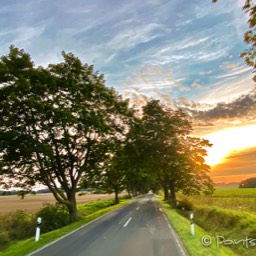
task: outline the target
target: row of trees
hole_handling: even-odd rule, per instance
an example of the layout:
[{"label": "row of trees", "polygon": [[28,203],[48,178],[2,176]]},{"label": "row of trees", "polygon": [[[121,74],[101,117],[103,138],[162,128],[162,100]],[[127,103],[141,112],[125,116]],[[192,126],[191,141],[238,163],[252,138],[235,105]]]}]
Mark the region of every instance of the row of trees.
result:
[{"label": "row of trees", "polygon": [[207,140],[190,137],[192,128],[185,115],[179,110],[168,109],[158,101],[152,99],[144,106],[142,115],[138,116],[136,112],[128,106],[128,100],[124,100],[112,89],[105,86],[103,76],[94,71],[93,66],[84,64],[72,54],[62,53],[64,60],[58,64],[50,64],[47,68],[35,67],[29,55],[11,45],[9,54],[1,57],[0,65],[0,182],[5,188],[20,187],[22,195],[30,191],[36,183],[44,184],[50,189],[57,201],[68,208],[71,222],[77,219],[76,192],[80,186],[97,186],[111,192],[115,192],[118,203],[118,194],[124,189],[133,195],[146,192],[151,189],[158,190],[161,186],[165,192],[165,199],[171,198],[173,204],[176,205],[176,194],[178,190],[188,194],[202,191],[209,192],[213,191],[213,184],[208,175],[209,167],[205,163],[206,147],[211,146]]}]

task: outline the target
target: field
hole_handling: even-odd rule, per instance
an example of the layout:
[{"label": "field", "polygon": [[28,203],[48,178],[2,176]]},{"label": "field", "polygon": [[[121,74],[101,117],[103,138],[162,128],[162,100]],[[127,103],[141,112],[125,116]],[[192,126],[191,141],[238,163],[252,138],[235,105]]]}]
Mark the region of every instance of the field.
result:
[{"label": "field", "polygon": [[[188,217],[191,211],[187,211],[186,206],[188,207],[192,205],[194,216],[194,220],[197,226],[203,228],[213,239],[220,237],[226,242],[221,244],[221,247],[230,249],[234,252],[223,255],[255,255],[256,239],[256,189],[240,189],[236,186],[227,185],[227,186],[216,187],[216,190],[213,195],[201,195],[189,196],[179,195],[179,201],[185,203],[183,208],[179,211],[183,216]],[[253,241],[253,243],[246,243],[246,241]]]},{"label": "field", "polygon": [[[44,203],[55,203],[56,201],[53,196],[52,194],[49,193],[45,194],[30,195],[26,195],[24,199],[22,199],[19,197],[15,195],[7,196],[0,196],[0,215],[4,215],[17,210],[24,210],[32,213],[36,212],[42,208]],[[106,199],[113,199],[115,195],[101,194],[86,194],[88,195],[77,196],[77,203],[80,204],[97,200]]]},{"label": "field", "polygon": [[187,198],[192,202],[197,205],[203,206],[213,206],[227,209],[234,210],[241,212],[245,212],[254,213],[255,215],[256,209],[256,188],[252,188],[240,189],[236,187],[227,185],[227,186],[216,187],[216,190],[213,195],[207,196],[203,195],[199,196],[191,196]]}]

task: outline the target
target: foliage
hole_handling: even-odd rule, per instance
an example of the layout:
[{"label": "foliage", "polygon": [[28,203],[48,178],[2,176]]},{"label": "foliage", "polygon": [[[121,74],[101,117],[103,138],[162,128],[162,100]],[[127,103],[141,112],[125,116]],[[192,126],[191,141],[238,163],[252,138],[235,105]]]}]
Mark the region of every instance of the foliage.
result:
[{"label": "foliage", "polygon": [[42,219],[42,223],[40,227],[42,232],[43,233],[44,233],[60,228],[69,224],[70,223],[69,214],[66,208],[62,205],[58,203],[54,204],[46,203],[42,209],[36,214],[37,217],[41,217]]},{"label": "foliage", "polygon": [[151,99],[143,108],[142,118],[132,127],[128,135],[128,141],[127,148],[129,155],[133,162],[130,166],[141,173],[147,173],[155,183],[156,182],[164,188],[165,194],[165,199],[169,198],[169,189],[171,194],[171,199],[174,205],[176,204],[176,192],[179,190],[186,194],[193,194],[202,191],[213,191],[213,184],[208,175],[210,167],[205,164],[204,157],[207,153],[205,147],[210,146],[209,142],[205,140],[188,136],[192,129],[191,125],[182,111],[170,109],[163,105],[158,101]]},{"label": "foliage", "polygon": [[241,181],[240,185],[239,183],[239,188],[256,188],[256,178],[254,177],[255,178],[250,178],[243,181]]},{"label": "foliage", "polygon": [[10,215],[2,216],[0,218],[0,249],[2,249],[8,246],[11,242],[20,240],[25,239],[34,235],[35,234],[36,220],[35,216],[24,211],[18,210],[17,211],[9,214]]},{"label": "foliage", "polygon": [[94,71],[93,66],[84,64],[72,54],[61,53],[65,61],[58,64],[50,64],[47,69],[41,67],[35,68],[30,56],[23,51],[11,46],[9,55],[0,57],[0,157],[1,184],[7,188],[14,186],[22,188],[22,193],[26,193],[38,182],[48,186],[58,202],[65,205],[69,211],[71,221],[77,220],[77,214],[75,194],[80,180],[89,170],[96,169],[104,162],[111,150],[112,144],[122,139],[129,120],[127,101],[123,101],[119,95],[112,89],[105,86],[103,76]]},{"label": "foliage", "polygon": [[178,200],[178,204],[177,204],[176,208],[183,211],[192,211],[194,207],[193,203],[187,199],[186,198],[182,200]]}]

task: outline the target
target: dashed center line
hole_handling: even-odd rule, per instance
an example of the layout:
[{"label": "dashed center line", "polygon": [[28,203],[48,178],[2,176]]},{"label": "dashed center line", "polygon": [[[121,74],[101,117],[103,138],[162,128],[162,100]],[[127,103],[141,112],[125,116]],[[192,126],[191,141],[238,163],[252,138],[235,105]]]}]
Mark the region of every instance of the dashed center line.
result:
[{"label": "dashed center line", "polygon": [[124,225],[123,227],[126,227],[128,225],[132,218],[130,217]]},{"label": "dashed center line", "polygon": [[136,211],[140,209],[140,207],[138,207],[137,206]]}]

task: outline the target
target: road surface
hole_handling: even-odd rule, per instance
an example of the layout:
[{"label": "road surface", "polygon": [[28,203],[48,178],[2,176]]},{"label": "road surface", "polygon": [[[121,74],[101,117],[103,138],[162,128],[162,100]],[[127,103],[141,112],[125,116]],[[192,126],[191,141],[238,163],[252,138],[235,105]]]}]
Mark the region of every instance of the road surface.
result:
[{"label": "road surface", "polygon": [[69,235],[29,255],[33,256],[78,256],[185,256],[187,255],[171,227],[168,223],[166,218],[153,195],[149,195],[135,200],[130,204],[123,207],[112,212]]}]

